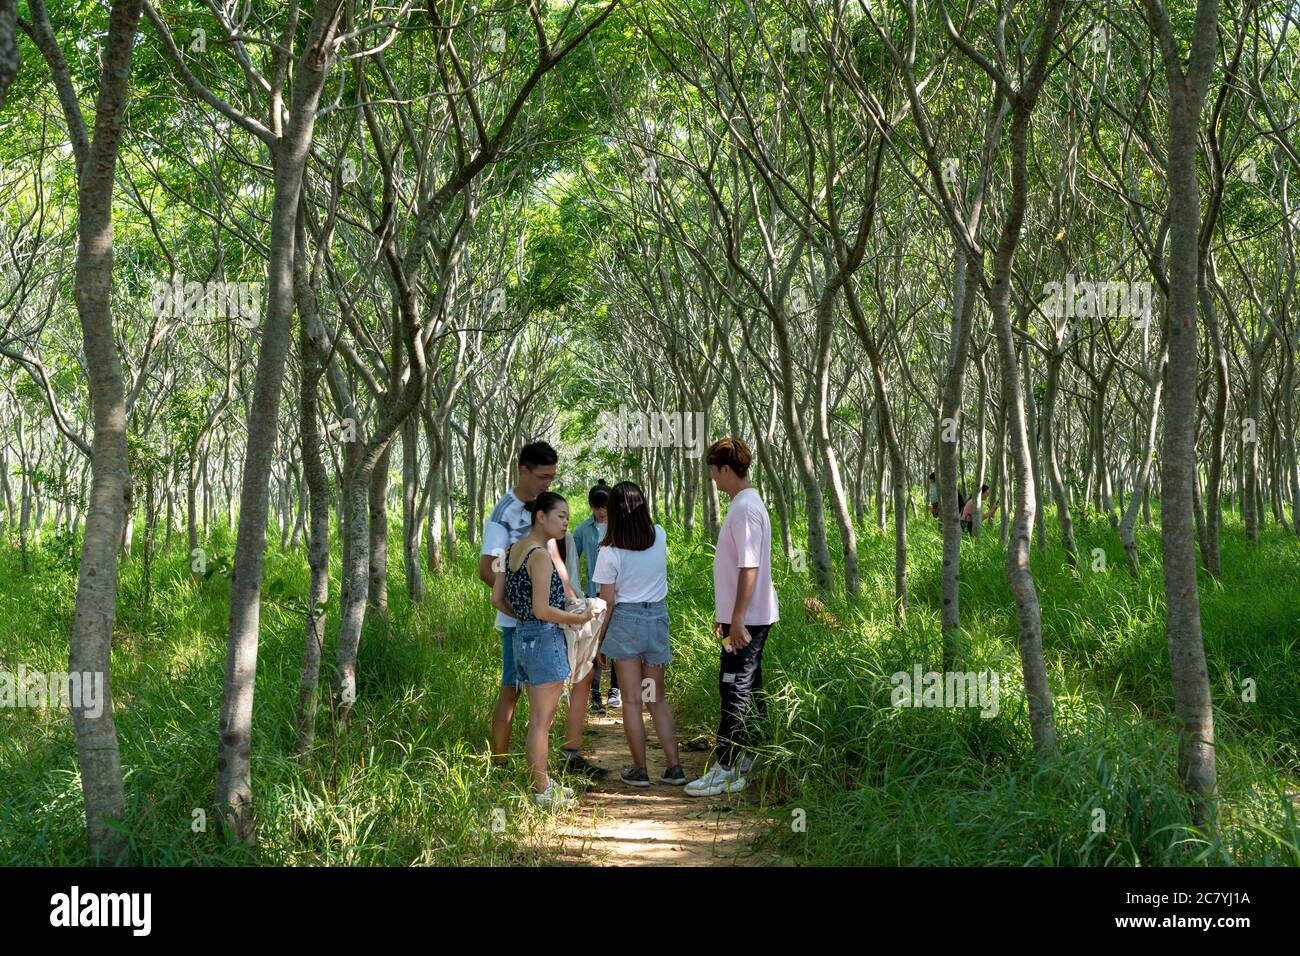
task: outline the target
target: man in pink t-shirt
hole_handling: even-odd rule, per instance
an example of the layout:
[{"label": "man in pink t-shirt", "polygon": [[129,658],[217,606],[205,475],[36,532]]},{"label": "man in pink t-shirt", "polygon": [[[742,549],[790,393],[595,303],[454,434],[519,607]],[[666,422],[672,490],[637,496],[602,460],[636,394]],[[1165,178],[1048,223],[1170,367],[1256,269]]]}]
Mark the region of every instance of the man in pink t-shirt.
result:
[{"label": "man in pink t-shirt", "polygon": [[753,454],[741,439],[729,436],[714,443],[706,453],[712,480],[731,499],[717,542],[714,565],[715,635],[723,641],[719,677],[721,713],[713,764],[701,778],[688,784],[685,791],[691,796],[713,796],[743,790],[758,729],[766,715],[766,699],[763,692],[762,655],[771,625],[778,620],[778,603],[771,576],[771,526],[766,507],[747,477]]}]

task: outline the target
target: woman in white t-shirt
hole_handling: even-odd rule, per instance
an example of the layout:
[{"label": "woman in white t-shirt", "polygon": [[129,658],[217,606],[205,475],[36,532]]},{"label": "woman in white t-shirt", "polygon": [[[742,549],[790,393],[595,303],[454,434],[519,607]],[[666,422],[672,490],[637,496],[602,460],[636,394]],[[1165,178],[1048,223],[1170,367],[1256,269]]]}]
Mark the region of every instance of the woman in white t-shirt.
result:
[{"label": "woman in white t-shirt", "polygon": [[623,701],[623,724],[634,766],[622,770],[622,781],[631,786],[648,787],[651,783],[646,764],[646,735],[641,708],[643,701],[649,706],[668,766],[659,781],[672,785],[684,785],[687,779],[679,761],[673,714],[664,694],[664,669],[672,660],[669,642],[669,622],[666,599],[667,595],[666,534],[661,526],[653,524],[641,489],[635,483],[624,481],[610,489],[607,507],[608,524],[591,579],[600,586],[600,595],[610,608],[601,646],[601,657],[613,661],[620,687],[628,692]]}]

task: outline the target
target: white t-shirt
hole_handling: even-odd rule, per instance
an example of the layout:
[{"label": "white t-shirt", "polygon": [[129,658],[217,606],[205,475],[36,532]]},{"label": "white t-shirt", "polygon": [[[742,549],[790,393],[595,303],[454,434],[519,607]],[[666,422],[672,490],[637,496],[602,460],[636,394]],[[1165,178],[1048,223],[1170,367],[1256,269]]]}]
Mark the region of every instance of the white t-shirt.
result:
[{"label": "white t-shirt", "polygon": [[604,546],[599,548],[596,566],[591,579],[598,585],[615,584],[615,603],[657,602],[666,599],[668,593],[666,559],[666,534],[661,526],[655,524],[655,540],[651,547],[643,551]]},{"label": "white t-shirt", "polygon": [[740,568],[758,568],[754,589],[743,624],[757,626],[772,624],[778,620],[778,602],[771,575],[771,526],[766,508],[759,494],[752,488],[746,488],[731,499],[717,542],[714,566],[715,618],[717,623],[730,624],[735,605]]},{"label": "white t-shirt", "polygon": [[[524,502],[510,490],[498,501],[485,521],[482,539],[481,555],[503,555],[511,545],[527,535],[532,529],[532,515],[527,509]],[[496,621],[497,628],[507,628],[516,626],[516,619],[498,611]]]}]

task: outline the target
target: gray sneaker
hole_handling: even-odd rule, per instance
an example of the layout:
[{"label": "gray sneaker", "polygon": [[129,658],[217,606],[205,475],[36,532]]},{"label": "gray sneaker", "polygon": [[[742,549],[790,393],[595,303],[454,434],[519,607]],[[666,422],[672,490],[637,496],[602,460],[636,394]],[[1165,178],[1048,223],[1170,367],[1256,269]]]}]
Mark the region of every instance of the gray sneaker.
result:
[{"label": "gray sneaker", "polygon": [[674,786],[684,786],[687,782],[687,777],[682,766],[679,764],[669,768],[659,777],[660,782],[666,784]]},{"label": "gray sneaker", "polygon": [[645,767],[633,768],[628,768],[622,769],[621,778],[624,783],[630,786],[645,788],[651,785],[648,773]]}]

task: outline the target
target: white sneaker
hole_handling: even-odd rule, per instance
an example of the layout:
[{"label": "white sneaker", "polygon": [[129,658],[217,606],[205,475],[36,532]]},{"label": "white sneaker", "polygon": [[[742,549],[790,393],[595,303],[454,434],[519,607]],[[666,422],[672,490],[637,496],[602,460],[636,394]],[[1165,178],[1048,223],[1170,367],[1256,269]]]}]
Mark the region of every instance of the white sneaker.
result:
[{"label": "white sneaker", "polygon": [[543,808],[565,810],[570,810],[578,808],[578,802],[574,798],[572,789],[564,786],[558,786],[552,781],[545,792],[540,793],[532,792],[531,797],[533,803]]},{"label": "white sneaker", "polygon": [[609,708],[621,708],[621,695],[618,688],[615,688],[610,691],[605,705]]},{"label": "white sneaker", "polygon": [[745,789],[746,781],[738,768],[727,769],[718,764],[713,764],[702,777],[687,784],[685,790],[688,795],[699,797],[711,797],[726,793],[735,793]]}]

